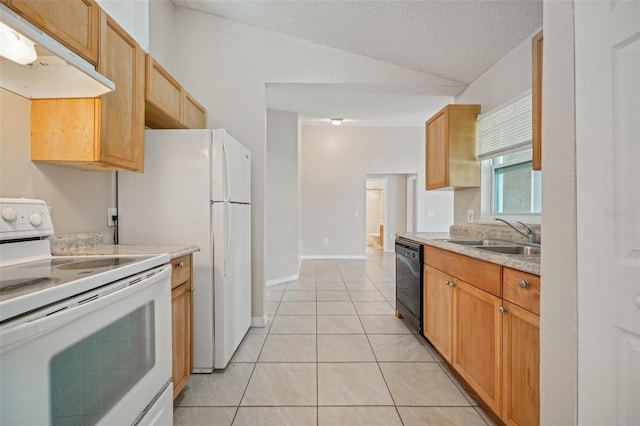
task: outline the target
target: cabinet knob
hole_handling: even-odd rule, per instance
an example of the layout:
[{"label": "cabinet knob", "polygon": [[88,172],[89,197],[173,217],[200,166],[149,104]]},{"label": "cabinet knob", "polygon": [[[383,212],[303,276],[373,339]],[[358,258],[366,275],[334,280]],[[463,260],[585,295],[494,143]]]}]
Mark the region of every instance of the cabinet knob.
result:
[{"label": "cabinet knob", "polygon": [[529,285],[528,281],[521,279],[518,283],[519,287],[525,289],[523,288],[527,288]]},{"label": "cabinet knob", "polygon": [[192,287],[188,290],[192,293],[194,292],[194,288]]},{"label": "cabinet knob", "polygon": [[184,267],[184,261],[183,263],[182,261],[178,263],[177,266],[177,267],[181,268]]},{"label": "cabinet knob", "polygon": [[507,310],[504,306],[499,306],[498,309],[500,313],[504,313],[508,311]]}]

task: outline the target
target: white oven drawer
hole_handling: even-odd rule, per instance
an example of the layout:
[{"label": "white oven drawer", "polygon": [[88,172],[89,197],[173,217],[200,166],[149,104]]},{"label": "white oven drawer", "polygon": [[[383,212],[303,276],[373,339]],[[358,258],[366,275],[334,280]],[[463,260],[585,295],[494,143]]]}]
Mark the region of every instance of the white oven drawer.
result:
[{"label": "white oven drawer", "polygon": [[0,424],[23,425],[111,424],[132,425],[171,378],[171,353],[170,266],[166,265],[103,287],[0,326]]}]

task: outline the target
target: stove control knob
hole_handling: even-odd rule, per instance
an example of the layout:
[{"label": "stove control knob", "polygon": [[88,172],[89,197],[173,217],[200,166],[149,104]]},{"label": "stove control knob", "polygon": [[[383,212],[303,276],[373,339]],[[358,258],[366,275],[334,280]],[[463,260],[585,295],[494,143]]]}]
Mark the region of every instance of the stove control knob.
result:
[{"label": "stove control knob", "polygon": [[14,221],[17,217],[17,213],[15,209],[11,207],[7,207],[2,210],[2,216],[5,221],[10,222]]},{"label": "stove control knob", "polygon": [[42,223],[42,217],[41,215],[37,213],[32,213],[29,219],[31,224],[36,227],[41,225]]}]

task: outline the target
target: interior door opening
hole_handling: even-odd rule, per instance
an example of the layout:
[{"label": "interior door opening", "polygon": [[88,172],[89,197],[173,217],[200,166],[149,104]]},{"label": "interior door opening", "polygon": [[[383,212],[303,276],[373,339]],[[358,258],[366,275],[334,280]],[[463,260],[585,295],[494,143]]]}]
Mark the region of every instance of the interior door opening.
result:
[{"label": "interior door opening", "polygon": [[386,198],[385,196],[387,183],[387,179],[367,179],[366,184],[366,242],[367,248],[371,248],[380,250],[384,250],[384,244],[386,224]]}]

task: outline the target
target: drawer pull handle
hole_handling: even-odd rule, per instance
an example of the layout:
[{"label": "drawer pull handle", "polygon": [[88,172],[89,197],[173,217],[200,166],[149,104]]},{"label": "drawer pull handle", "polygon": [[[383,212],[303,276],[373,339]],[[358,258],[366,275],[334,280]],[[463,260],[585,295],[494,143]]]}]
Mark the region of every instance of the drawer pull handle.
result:
[{"label": "drawer pull handle", "polygon": [[499,306],[498,309],[500,313],[504,313],[508,311],[507,310],[504,306]]},{"label": "drawer pull handle", "polygon": [[179,268],[185,267],[184,266],[184,261],[183,263],[182,261],[178,263],[177,266]]},{"label": "drawer pull handle", "polygon": [[527,288],[529,285],[528,281],[521,279],[518,283],[519,287],[525,289],[523,288]]}]

